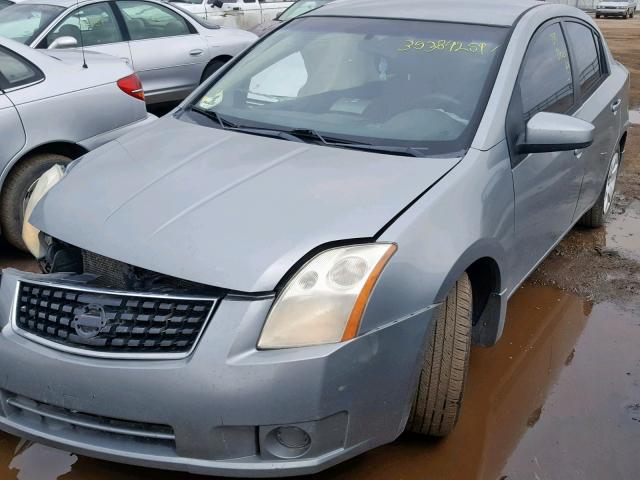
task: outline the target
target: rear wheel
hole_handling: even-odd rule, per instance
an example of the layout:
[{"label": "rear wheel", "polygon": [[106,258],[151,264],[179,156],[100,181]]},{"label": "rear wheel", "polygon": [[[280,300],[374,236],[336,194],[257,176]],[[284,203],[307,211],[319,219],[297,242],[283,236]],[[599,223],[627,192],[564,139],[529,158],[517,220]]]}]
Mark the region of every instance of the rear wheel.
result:
[{"label": "rear wheel", "polygon": [[583,226],[591,228],[597,228],[603,226],[612,208],[614,200],[615,194],[621,159],[621,152],[618,146],[610,162],[609,168],[603,189],[597,202],[581,219],[579,223]]},{"label": "rear wheel", "polygon": [[635,9],[632,9],[630,16],[630,18],[632,18],[633,19],[635,15]]},{"label": "rear wheel", "polygon": [[600,14],[596,13],[596,19],[598,19],[602,16]]},{"label": "rear wheel", "polygon": [[57,164],[67,164],[72,160],[65,156],[54,154],[36,154],[20,161],[9,174],[0,193],[0,226],[3,236],[8,243],[19,249],[26,251],[26,247],[22,239],[22,227],[26,203],[33,187],[42,174]]},{"label": "rear wheel", "polygon": [[407,430],[416,433],[435,436],[446,436],[452,431],[458,420],[468,368],[471,340],[472,310],[472,288],[468,277],[465,273],[457,282],[435,315],[435,327],[429,342],[420,377],[418,387],[407,426]]}]

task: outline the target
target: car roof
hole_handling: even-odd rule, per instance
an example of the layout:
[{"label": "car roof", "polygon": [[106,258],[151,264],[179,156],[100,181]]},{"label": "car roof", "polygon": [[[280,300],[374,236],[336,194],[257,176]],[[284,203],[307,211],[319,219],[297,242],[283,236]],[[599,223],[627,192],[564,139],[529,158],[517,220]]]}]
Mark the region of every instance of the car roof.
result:
[{"label": "car roof", "polygon": [[544,1],[534,0],[392,0],[337,0],[303,16],[337,16],[427,20],[502,26],[512,26],[523,13],[532,8],[539,7],[545,5]]}]

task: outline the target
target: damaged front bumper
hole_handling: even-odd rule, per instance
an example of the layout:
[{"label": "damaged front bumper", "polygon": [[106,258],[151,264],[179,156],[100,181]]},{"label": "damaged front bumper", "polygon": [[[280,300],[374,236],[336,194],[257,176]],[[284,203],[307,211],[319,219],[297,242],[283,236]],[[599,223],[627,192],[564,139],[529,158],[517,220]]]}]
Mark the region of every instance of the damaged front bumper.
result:
[{"label": "damaged front bumper", "polygon": [[83,283],[74,276],[29,274],[7,269],[0,278],[0,430],[80,454],[131,464],[213,475],[265,477],[313,473],[396,438],[402,431],[407,419],[432,310],[398,320],[347,343],[285,350],[258,351],[255,345],[274,297],[247,298],[228,295],[216,300],[215,310],[186,356],[166,358],[137,358],[130,353],[120,358],[96,355],[96,351],[72,351],[31,338],[16,325],[21,287],[32,281],[44,286],[83,289]]}]

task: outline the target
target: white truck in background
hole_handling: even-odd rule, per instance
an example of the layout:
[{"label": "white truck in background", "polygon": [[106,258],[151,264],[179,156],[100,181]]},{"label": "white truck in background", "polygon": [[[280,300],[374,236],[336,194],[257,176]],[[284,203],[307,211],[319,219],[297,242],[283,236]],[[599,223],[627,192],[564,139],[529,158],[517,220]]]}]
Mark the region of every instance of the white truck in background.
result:
[{"label": "white truck in background", "polygon": [[169,0],[174,4],[182,8],[211,22],[224,26],[239,28],[248,30],[260,24],[274,19],[295,2],[290,0]]}]

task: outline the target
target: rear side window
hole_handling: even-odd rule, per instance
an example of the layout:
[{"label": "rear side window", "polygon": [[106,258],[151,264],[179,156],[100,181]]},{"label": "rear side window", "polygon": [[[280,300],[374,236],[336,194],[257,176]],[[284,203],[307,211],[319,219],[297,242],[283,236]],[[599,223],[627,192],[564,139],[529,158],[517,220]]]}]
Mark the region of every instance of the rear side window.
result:
[{"label": "rear side window", "polygon": [[14,88],[35,82],[43,78],[43,74],[33,65],[21,57],[6,49],[0,47],[0,86],[4,89],[9,89]]},{"label": "rear side window", "polygon": [[125,22],[131,38],[131,40],[140,40],[167,37],[186,35],[191,33],[189,28],[185,19],[175,12],[161,6],[147,2],[133,1],[120,1],[117,4],[124,17]]},{"label": "rear side window", "polygon": [[520,88],[524,118],[526,122],[537,113],[541,112],[562,113],[567,113],[573,105],[574,101],[573,83],[570,63],[567,46],[560,25],[556,23],[545,28],[539,32],[529,46],[521,73],[520,80]]},{"label": "rear side window", "polygon": [[602,67],[598,53],[599,47],[591,29],[581,24],[573,22],[568,22],[565,24],[568,37],[571,47],[576,67],[576,73],[580,87],[581,97],[584,98],[592,93],[601,82],[604,76]]}]

